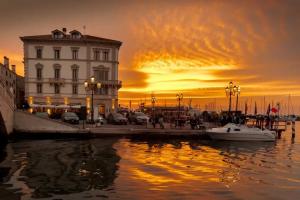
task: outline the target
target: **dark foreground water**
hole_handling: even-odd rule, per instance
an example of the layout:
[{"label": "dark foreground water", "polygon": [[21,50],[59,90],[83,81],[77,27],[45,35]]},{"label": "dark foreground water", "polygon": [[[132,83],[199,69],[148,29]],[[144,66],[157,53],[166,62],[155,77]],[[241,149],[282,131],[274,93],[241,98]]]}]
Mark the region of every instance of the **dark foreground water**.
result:
[{"label": "dark foreground water", "polygon": [[298,122],[297,127],[298,134],[293,142],[291,138],[290,129],[278,142],[227,142],[166,140],[136,141],[121,139],[100,139],[79,141],[73,140],[56,140],[22,141],[11,143],[0,154],[0,199],[69,199],[73,200],[80,199],[211,199],[300,199],[300,126]]}]

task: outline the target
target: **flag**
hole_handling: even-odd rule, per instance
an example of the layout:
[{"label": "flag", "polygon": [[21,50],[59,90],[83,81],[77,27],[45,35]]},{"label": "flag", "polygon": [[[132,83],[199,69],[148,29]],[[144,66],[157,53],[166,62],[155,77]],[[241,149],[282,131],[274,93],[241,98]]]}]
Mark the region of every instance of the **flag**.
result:
[{"label": "flag", "polygon": [[247,115],[248,106],[247,105],[247,101],[245,104],[245,115]]},{"label": "flag", "polygon": [[257,105],[255,101],[255,106],[254,115],[257,115]]},{"label": "flag", "polygon": [[271,110],[273,113],[277,113],[279,111],[277,109],[273,107]]}]

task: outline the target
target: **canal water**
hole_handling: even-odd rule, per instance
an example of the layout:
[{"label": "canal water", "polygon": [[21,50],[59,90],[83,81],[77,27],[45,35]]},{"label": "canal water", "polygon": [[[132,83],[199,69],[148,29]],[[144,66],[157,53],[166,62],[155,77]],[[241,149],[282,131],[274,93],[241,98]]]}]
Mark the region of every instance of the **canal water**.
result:
[{"label": "canal water", "polygon": [[188,140],[146,140],[148,141],[121,139],[65,140],[33,140],[19,141],[8,144],[5,149],[1,151],[0,160],[0,199],[68,199],[72,200],[81,199],[212,199],[300,199],[300,123],[296,123],[298,134],[293,142],[291,138],[291,130],[284,133],[281,139],[275,142],[223,142]]}]

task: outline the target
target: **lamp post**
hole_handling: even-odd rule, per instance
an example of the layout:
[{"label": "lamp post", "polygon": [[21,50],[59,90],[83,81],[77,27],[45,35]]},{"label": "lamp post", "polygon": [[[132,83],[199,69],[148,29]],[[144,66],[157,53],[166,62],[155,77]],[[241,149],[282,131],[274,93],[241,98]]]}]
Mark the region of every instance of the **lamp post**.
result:
[{"label": "lamp post", "polygon": [[154,95],[152,93],[151,97],[152,109],[152,118],[154,121],[155,115],[155,107],[156,99]]},{"label": "lamp post", "polygon": [[240,86],[234,86],[234,88],[236,95],[236,114],[238,110],[238,99],[240,94],[241,88],[240,90]]},{"label": "lamp post", "polygon": [[180,111],[180,103],[183,98],[183,94],[181,92],[180,94],[176,94],[176,98],[178,102],[178,115],[177,122],[177,126],[179,126]]},{"label": "lamp post", "polygon": [[94,97],[93,98],[95,91],[96,93],[97,89],[100,89],[101,88],[101,84],[100,82],[96,82],[94,77],[92,77],[94,76],[90,77],[90,80],[86,80],[84,83],[85,88],[87,91],[91,91],[91,96],[92,100],[91,105],[91,123],[94,124]]},{"label": "lamp post", "polygon": [[231,96],[233,96],[235,95],[235,89],[233,89],[237,87],[235,86],[233,86],[233,82],[228,83],[230,84],[225,88],[226,95],[229,96],[229,115],[231,112],[231,99],[232,101]]}]

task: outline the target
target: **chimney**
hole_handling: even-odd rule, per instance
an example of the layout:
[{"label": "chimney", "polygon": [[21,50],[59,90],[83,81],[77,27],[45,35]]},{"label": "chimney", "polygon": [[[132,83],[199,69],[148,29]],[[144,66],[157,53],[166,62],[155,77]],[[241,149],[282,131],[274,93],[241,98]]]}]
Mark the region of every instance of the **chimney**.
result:
[{"label": "chimney", "polygon": [[12,69],[13,72],[16,73],[16,65],[11,65]]},{"label": "chimney", "polygon": [[4,63],[3,63],[5,67],[9,68],[9,58],[5,56],[4,57]]},{"label": "chimney", "polygon": [[66,35],[67,33],[67,29],[66,28],[62,28],[63,33]]}]

